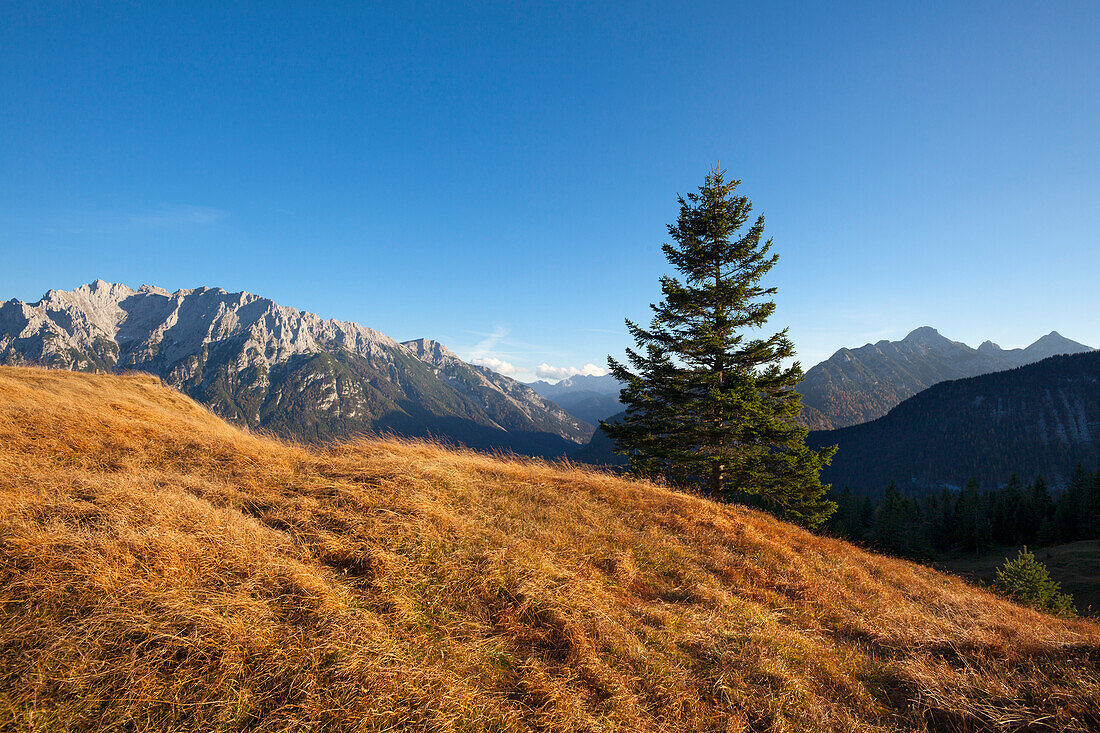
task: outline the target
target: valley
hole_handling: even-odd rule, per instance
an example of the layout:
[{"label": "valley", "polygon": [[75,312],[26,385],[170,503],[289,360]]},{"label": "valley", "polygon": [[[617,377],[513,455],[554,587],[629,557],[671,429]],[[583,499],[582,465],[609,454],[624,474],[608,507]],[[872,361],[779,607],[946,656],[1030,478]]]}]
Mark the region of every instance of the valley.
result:
[{"label": "valley", "polygon": [[[1079,612],[1085,615],[1100,617],[1100,540],[1084,540],[1071,543],[1032,548],[1037,558],[1049,568],[1052,578],[1061,584],[1062,590],[1072,595]],[[1003,564],[1005,557],[1014,557],[1021,547],[998,547],[979,556],[965,556],[941,559],[934,562],[932,566],[960,576],[972,582],[991,584],[997,569]]]}]

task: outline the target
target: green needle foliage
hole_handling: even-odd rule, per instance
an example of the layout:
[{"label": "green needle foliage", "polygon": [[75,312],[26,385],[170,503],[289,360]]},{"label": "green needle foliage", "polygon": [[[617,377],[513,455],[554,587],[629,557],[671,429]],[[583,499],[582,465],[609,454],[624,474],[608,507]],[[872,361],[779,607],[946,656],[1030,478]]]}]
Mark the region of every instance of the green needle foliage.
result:
[{"label": "green needle foliage", "polygon": [[698,191],[678,198],[681,210],[676,224],[668,227],[673,243],[663,245],[664,254],[682,277],[665,276],[660,280],[664,301],[651,306],[655,314],[648,330],[626,320],[637,347],[626,351],[632,370],[609,357],[610,372],[625,385],[620,397],[627,409],[621,421],[601,424],[636,474],[662,477],[677,485],[697,485],[711,498],[728,500],[742,494],[755,495],[788,518],[816,527],[836,509],[818,475],[836,451],[835,446],[815,451],[805,447],[806,429],[797,423],[802,401],[795,388],[804,375],[798,362],[784,368],[780,363],[796,353],[786,329],[767,338],[750,335],[764,326],[774,310],[775,287],[763,287],[760,280],[777,261],[777,255],[769,254],[773,240],[762,241],[764,222],[762,215],[749,225],[752,204],[746,197],[733,194],[740,180],[726,180],[724,172],[714,168]]},{"label": "green needle foliage", "polygon": [[1060,584],[1051,579],[1047,567],[1036,559],[1033,553],[1029,552],[1025,546],[1014,560],[1006,559],[1005,564],[997,571],[993,586],[999,592],[1016,602],[1042,611],[1065,617],[1076,616],[1072,596],[1060,592]]}]

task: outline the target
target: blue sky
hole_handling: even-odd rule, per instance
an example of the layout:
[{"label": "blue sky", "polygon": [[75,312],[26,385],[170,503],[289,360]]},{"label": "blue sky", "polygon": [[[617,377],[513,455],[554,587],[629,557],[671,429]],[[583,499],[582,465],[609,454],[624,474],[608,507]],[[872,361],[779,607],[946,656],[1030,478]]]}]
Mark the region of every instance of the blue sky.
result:
[{"label": "blue sky", "polygon": [[175,288],[207,285],[261,293],[281,303],[374,327],[398,339],[436,337],[467,358],[510,363],[520,379],[603,363],[628,344],[622,318],[646,319],[666,265],[660,251],[680,193],[692,190],[718,161],[762,212],[781,258],[770,279],[780,290],[773,325],[789,327],[806,367],[840,347],[896,337],[926,323],[957,340],[1021,346],[1052,330],[1100,346],[1100,3],[874,3],[161,3],[11,2],[0,7],[0,297],[35,301],[49,288],[70,288],[94,278]]}]

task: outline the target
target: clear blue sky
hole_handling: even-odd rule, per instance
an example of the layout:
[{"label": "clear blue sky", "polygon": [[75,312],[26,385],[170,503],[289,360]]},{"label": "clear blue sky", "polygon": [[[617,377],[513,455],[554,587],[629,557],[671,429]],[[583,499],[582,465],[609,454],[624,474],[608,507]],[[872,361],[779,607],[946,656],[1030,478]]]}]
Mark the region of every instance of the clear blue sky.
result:
[{"label": "clear blue sky", "polygon": [[628,343],[622,318],[646,319],[665,265],[659,247],[676,212],[675,194],[693,189],[718,160],[765,215],[781,259],[771,279],[780,289],[774,326],[789,325],[806,367],[835,351],[931,324],[953,339],[1020,346],[1053,329],[1094,346],[1100,339],[1100,2],[876,3],[583,3],[103,3],[26,1],[0,4],[0,298],[38,299],[47,288],[70,288],[94,278],[175,288],[205,285],[262,293],[283,304],[369,325],[399,339],[435,337],[469,358],[507,360],[529,379],[540,363],[562,368],[599,364]]}]

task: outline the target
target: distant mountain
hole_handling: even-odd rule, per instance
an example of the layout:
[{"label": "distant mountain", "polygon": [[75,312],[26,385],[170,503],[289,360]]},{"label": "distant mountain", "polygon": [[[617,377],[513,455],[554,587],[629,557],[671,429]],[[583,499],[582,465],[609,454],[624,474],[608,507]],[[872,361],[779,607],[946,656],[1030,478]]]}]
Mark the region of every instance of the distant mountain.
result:
[{"label": "distant mountain", "polygon": [[[579,448],[574,450],[568,457],[572,460],[598,466],[624,468],[629,464],[625,457],[615,453],[615,444],[607,434],[601,429],[597,428],[588,442]],[[605,421],[613,423],[625,416],[625,409],[606,418]]]},{"label": "distant mountain", "polygon": [[477,448],[503,449],[538,455],[561,455],[587,439],[593,428],[568,415],[514,380],[465,364],[434,342],[423,341],[402,345],[382,333],[354,323],[331,320],[283,306],[256,295],[208,288],[169,291],[149,286],[134,290],[124,285],[97,281],[70,291],[51,290],[33,305],[13,300],[0,305],[0,364],[34,364],[80,371],[149,371],[233,422],[304,440],[325,440],[367,431],[385,431],[414,436],[440,436]]},{"label": "distant mountain", "polygon": [[537,381],[529,385],[537,393],[559,405],[572,415],[588,423],[595,424],[622,410],[623,406],[619,401],[619,393],[622,385],[611,375],[598,376],[578,375],[553,383]]},{"label": "distant mountain", "polygon": [[809,369],[799,387],[806,410],[802,421],[813,429],[839,428],[866,422],[882,416],[903,400],[940,382],[1006,370],[1032,363],[1053,355],[1089,352],[1090,347],[1065,338],[1055,331],[1023,349],[1005,350],[989,341],[974,349],[962,343],[949,340],[928,326],[914,330],[900,342],[881,341],[854,349],[841,348],[831,358]]},{"label": "distant mountain", "polygon": [[576,418],[554,403],[542,397],[528,386],[483,366],[468,364],[440,343],[429,339],[420,339],[401,343],[423,361],[431,366],[439,378],[462,395],[476,403],[500,426],[511,432],[530,432],[533,428],[538,432],[554,433],[578,443],[587,441],[593,433],[594,426]]},{"label": "distant mountain", "polygon": [[561,395],[582,392],[617,396],[621,388],[621,384],[611,374],[601,376],[585,375],[577,375],[552,383],[540,380],[529,384],[531,388],[543,396],[552,399]]},{"label": "distant mountain", "polygon": [[895,406],[887,415],[871,422],[832,431],[812,432],[807,442],[815,447],[838,444],[839,451],[821,478],[839,488],[847,485],[857,492],[879,493],[893,480],[903,489],[915,491],[962,485],[973,475],[988,489],[1004,483],[1014,471],[1026,480],[1040,473],[1053,485],[1063,485],[1078,462],[1091,470],[1100,467],[1100,351],[1054,357],[1024,367],[938,384]]}]

